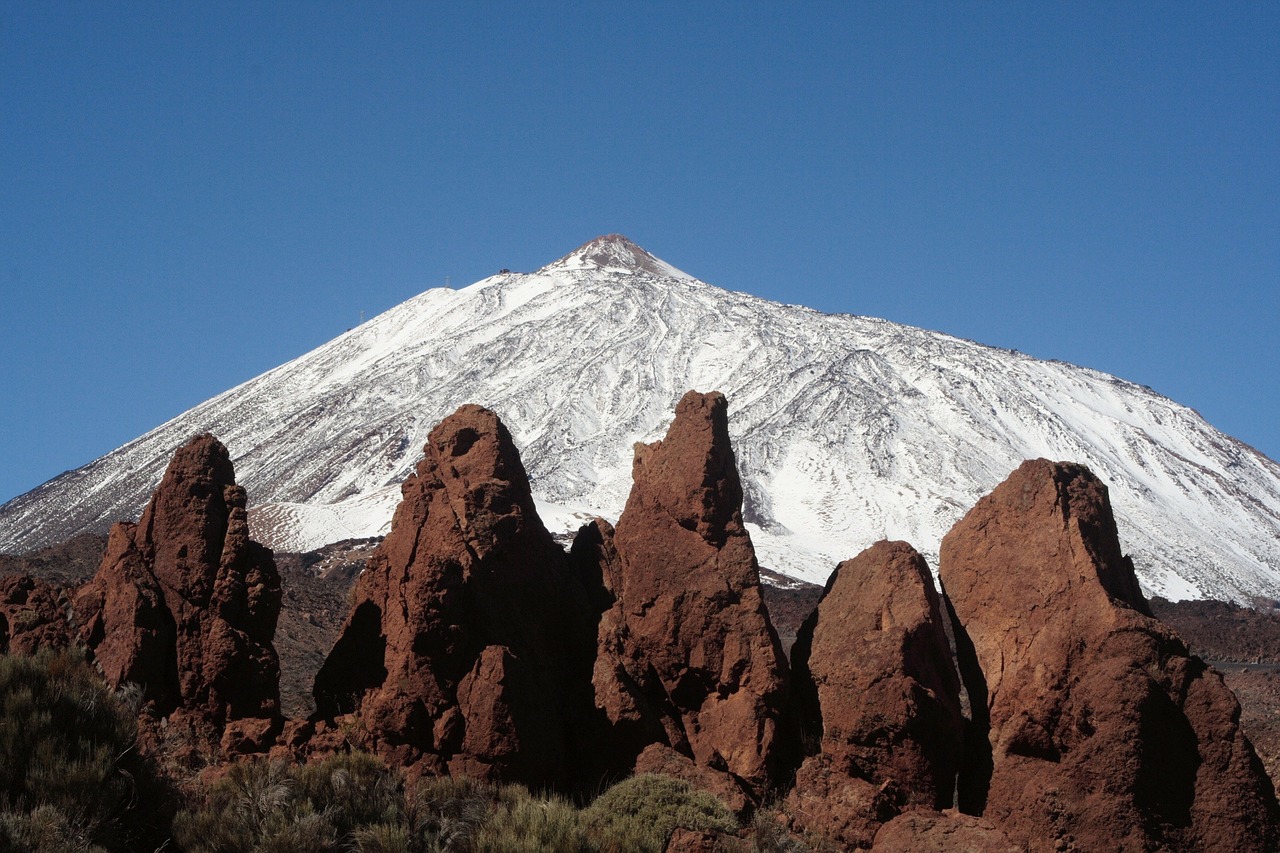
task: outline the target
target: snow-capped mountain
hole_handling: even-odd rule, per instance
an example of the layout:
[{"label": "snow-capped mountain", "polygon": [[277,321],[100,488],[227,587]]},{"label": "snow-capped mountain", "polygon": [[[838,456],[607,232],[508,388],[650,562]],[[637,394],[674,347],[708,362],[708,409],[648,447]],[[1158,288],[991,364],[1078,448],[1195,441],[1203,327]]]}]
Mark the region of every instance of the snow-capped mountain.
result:
[{"label": "snow-capped mountain", "polygon": [[211,431],[226,443],[249,495],[255,536],[278,548],[298,549],[387,531],[403,478],[413,469],[431,426],[464,402],[480,403],[498,411],[520,447],[545,521],[555,531],[569,531],[594,513],[616,519],[629,491],[633,443],[662,436],[678,398],[688,389],[724,391],[746,494],[745,515],[764,567],[821,583],[835,564],[883,537],[907,539],[934,560],[943,533],[1026,457],[1085,462],[1110,485],[1123,542],[1147,592],[1174,598],[1280,596],[1280,465],[1210,426],[1195,412],[1145,388],[1105,374],[868,317],[824,314],[717,288],[691,277],[615,234],[591,242],[534,273],[501,273],[464,288],[428,290],[318,348],[206,402],[102,458],[0,506],[0,551],[20,551],[138,515],[175,448],[196,432]]}]

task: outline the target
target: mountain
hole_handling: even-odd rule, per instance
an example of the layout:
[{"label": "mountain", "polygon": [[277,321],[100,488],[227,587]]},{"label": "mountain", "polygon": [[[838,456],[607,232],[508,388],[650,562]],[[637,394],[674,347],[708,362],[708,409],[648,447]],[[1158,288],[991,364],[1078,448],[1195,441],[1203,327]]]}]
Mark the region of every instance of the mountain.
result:
[{"label": "mountain", "polygon": [[633,443],[661,437],[676,401],[689,389],[724,391],[745,495],[744,514],[762,565],[788,576],[822,583],[835,565],[882,537],[912,541],[935,567],[940,538],[963,513],[1028,457],[1083,462],[1109,485],[1124,548],[1132,555],[1144,590],[1170,599],[1280,597],[1280,464],[1213,428],[1195,412],[1143,387],[1102,373],[873,318],[827,314],[720,289],[682,272],[618,235],[605,235],[532,273],[503,272],[461,289],[430,289],[307,354],[219,395],[88,465],[60,476],[0,507],[0,552],[24,551],[138,515],[174,450],[198,432],[212,432],[227,445],[249,497],[254,537],[286,551],[386,532],[404,479],[416,463],[430,428],[464,402],[498,411],[522,452],[541,515],[553,531],[568,532],[595,514],[616,520],[629,491]]}]

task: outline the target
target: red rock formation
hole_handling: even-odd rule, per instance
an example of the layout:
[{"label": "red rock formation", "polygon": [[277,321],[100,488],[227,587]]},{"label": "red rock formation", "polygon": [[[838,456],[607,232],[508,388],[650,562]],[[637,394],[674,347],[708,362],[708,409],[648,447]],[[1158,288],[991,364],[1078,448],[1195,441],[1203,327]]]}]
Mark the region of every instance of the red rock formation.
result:
[{"label": "red rock formation", "polygon": [[602,553],[617,555],[600,573],[614,603],[600,619],[594,681],[597,706],[606,716],[618,766],[627,768],[648,745],[659,742],[688,757],[698,767],[725,773],[747,796],[756,797],[775,779],[785,746],[782,724],[787,692],[786,671],[779,644],[762,601],[755,553],[740,516],[742,493],[728,434],[726,400],[721,394],[688,392],[677,406],[675,418],[664,440],[635,448],[633,487],[612,542],[601,544]]},{"label": "red rock formation", "polygon": [[940,575],[963,631],[957,632],[962,668],[979,723],[989,727],[985,761],[971,756],[962,781],[962,807],[993,820],[1014,840],[1036,850],[1163,850],[1232,851],[1277,849],[1277,808],[1274,793],[1247,739],[1239,731],[1239,706],[1216,672],[1191,655],[1172,632],[1148,616],[1130,562],[1121,552],[1105,486],[1086,469],[1076,465],[1038,460],[1025,463],[967,514],[942,541]]},{"label": "red rock formation", "polygon": [[177,451],[139,524],[115,524],[99,571],[77,594],[75,608],[82,626],[81,637],[113,686],[130,681],[142,686],[144,700],[158,717],[184,718],[201,736],[219,738],[228,751],[260,750],[268,746],[279,726],[279,665],[272,641],[281,602],[280,580],[270,551],[249,539],[245,491],[234,483],[234,472],[225,446],[208,434],[199,436]]},{"label": "red rock formation", "polygon": [[871,849],[872,853],[1032,853],[1025,846],[1012,842],[994,822],[948,810],[944,813],[921,810],[907,811],[885,824],[877,833]]},{"label": "red rock formation", "polygon": [[820,748],[801,765],[787,804],[799,827],[847,846],[869,847],[879,827],[909,805],[940,809],[952,805],[963,730],[957,677],[932,576],[923,558],[908,543],[881,541],[836,568],[815,613],[803,624],[793,651],[793,682],[806,713],[805,730],[820,738]]},{"label": "red rock formation", "polygon": [[527,477],[509,433],[493,412],[468,404],[431,431],[418,471],[406,481],[390,534],[376,550],[355,588],[352,612],[314,684],[319,716],[331,719],[350,713],[364,743],[421,772],[458,774],[562,787],[573,781],[572,746],[589,713],[593,620],[584,592],[570,571],[568,560],[541,523],[531,497]]},{"label": "red rock formation", "polygon": [[65,592],[60,588],[25,575],[0,577],[0,653],[31,655],[42,648],[63,648],[70,644],[73,632],[68,616],[68,604]]}]

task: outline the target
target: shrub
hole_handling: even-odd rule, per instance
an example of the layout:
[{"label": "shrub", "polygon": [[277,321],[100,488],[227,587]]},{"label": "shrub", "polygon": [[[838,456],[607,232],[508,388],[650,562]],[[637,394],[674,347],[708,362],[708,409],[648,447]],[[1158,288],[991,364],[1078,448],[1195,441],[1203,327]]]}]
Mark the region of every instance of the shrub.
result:
[{"label": "shrub", "polygon": [[397,823],[403,819],[404,797],[400,782],[377,756],[361,752],[335,754],[313,764],[307,764],[297,770],[297,797],[310,803],[312,808],[325,816],[340,836],[347,836],[359,827],[381,823]]},{"label": "shrub", "polygon": [[524,789],[518,786],[504,786],[504,796],[495,806],[489,818],[478,829],[472,848],[478,853],[589,853],[593,848],[583,828],[580,814],[569,802],[557,797],[534,798]]},{"label": "shrub", "polygon": [[209,786],[199,807],[180,812],[174,821],[174,840],[188,853],[321,853],[353,847],[369,851],[406,849],[389,845],[387,827],[405,827],[404,796],[398,778],[376,757],[363,753],[336,754],[304,766],[293,766],[258,758],[230,765],[225,776]]},{"label": "shrub", "polygon": [[658,774],[643,774],[623,781],[603,793],[583,813],[589,836],[603,853],[662,853],[674,830],[678,827],[702,831],[737,832],[738,824],[728,807],[708,792],[697,790],[684,781]]},{"label": "shrub", "polygon": [[105,848],[93,844],[81,836],[79,832],[68,824],[65,816],[55,808],[48,806],[38,806],[29,813],[0,812],[0,852],[5,853],[105,853]]},{"label": "shrub", "polygon": [[410,834],[417,844],[417,849],[432,851],[462,851],[471,849],[478,831],[500,804],[514,802],[517,797],[514,790],[464,778],[442,777],[420,780],[408,804],[407,819]]},{"label": "shrub", "polygon": [[808,853],[809,847],[802,841],[787,830],[785,814],[781,812],[779,803],[771,803],[756,810],[751,826],[752,850],[756,853]]},{"label": "shrub", "polygon": [[411,837],[408,827],[403,824],[385,824],[376,824],[356,830],[352,837],[352,848],[357,853],[415,853],[420,848]]},{"label": "shrub", "polygon": [[81,655],[73,651],[43,651],[35,656],[0,656],[0,809],[3,832],[17,849],[44,850],[128,850],[146,847],[155,840],[170,801],[151,769],[136,751],[136,704],[124,694],[113,694]]},{"label": "shrub", "polygon": [[173,837],[180,847],[190,853],[290,853],[311,850],[319,852],[337,850],[337,834],[332,824],[307,801],[295,798],[295,771],[282,763],[258,758],[232,764],[225,775],[209,786],[199,809],[181,811],[173,821]]}]

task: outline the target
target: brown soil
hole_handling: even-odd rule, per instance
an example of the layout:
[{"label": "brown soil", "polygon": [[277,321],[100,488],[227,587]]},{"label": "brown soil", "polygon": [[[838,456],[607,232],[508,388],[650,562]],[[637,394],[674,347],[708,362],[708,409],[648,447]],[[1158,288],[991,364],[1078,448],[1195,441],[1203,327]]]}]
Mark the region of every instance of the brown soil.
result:
[{"label": "brown soil", "polygon": [[56,584],[73,585],[88,580],[98,569],[106,547],[107,535],[81,534],[65,542],[53,545],[20,555],[10,555],[0,554],[0,575],[29,575]]},{"label": "brown soil", "polygon": [[1236,695],[1242,707],[1241,726],[1253,744],[1274,784],[1280,789],[1280,610],[1274,601],[1260,601],[1255,609],[1213,600],[1170,602],[1158,597],[1149,601],[1153,613],[1177,632],[1195,654],[1205,659],[1223,674],[1226,684]]},{"label": "brown soil", "polygon": [[1156,597],[1149,602],[1153,614],[1175,630],[1188,645],[1193,653],[1211,662],[1265,663],[1280,664],[1280,609],[1271,601],[1259,602],[1257,607],[1251,608],[1225,602],[1206,600],[1172,602]]},{"label": "brown soil", "polygon": [[761,588],[770,619],[779,636],[785,654],[789,656],[801,624],[815,609],[823,592],[823,586],[803,582],[761,569]]},{"label": "brown soil", "polygon": [[351,588],[380,539],[360,539],[333,543],[315,551],[303,553],[277,553],[275,557],[281,576],[284,595],[274,643],[281,662],[281,708],[287,718],[308,718],[315,709],[311,689],[316,675],[336,640],[349,608],[348,601]]}]

